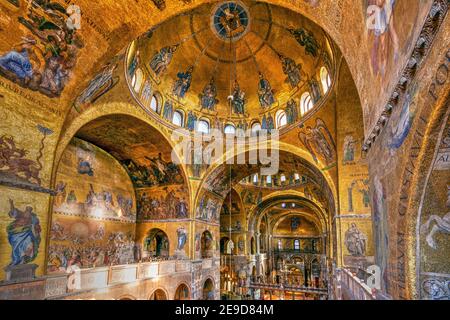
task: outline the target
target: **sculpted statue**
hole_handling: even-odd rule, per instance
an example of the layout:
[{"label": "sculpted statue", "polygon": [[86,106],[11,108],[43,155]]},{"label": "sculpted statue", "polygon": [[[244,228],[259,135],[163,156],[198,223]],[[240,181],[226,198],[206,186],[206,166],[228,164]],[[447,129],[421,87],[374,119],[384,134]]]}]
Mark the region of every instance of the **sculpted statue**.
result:
[{"label": "sculpted statue", "polygon": [[366,246],[367,238],[357,227],[355,223],[352,223],[350,228],[346,231],[345,236],[345,244],[348,250],[352,256],[359,257],[364,256],[366,252]]}]

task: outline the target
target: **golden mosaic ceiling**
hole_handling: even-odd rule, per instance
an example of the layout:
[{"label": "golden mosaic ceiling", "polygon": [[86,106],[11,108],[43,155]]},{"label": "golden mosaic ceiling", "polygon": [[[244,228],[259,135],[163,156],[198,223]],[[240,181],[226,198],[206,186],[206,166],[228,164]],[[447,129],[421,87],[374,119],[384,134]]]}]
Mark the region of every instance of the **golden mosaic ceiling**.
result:
[{"label": "golden mosaic ceiling", "polygon": [[[233,1],[207,4],[187,13],[181,14],[156,27],[138,40],[138,59],[140,64],[145,64],[146,75],[151,78],[153,91],[157,90],[184,110],[194,110],[201,116],[218,117],[222,119],[260,119],[262,115],[270,113],[273,117],[279,108],[285,108],[288,101],[293,98],[297,100],[303,91],[310,91],[308,82],[313,77],[318,80],[319,68],[332,61],[330,46],[324,31],[305,17],[283,8],[259,2],[247,1]],[[237,82],[245,102],[243,113],[234,112],[230,97],[234,91]],[[202,95],[213,78],[217,95],[211,109],[202,104]],[[190,86],[183,92],[174,92],[176,81],[186,74],[191,67]],[[154,57],[170,47],[172,51],[167,62],[163,63]],[[265,80],[265,88],[271,87],[261,99],[261,80]],[[295,70],[290,80],[286,69]],[[297,67],[299,79],[294,79]]]}]

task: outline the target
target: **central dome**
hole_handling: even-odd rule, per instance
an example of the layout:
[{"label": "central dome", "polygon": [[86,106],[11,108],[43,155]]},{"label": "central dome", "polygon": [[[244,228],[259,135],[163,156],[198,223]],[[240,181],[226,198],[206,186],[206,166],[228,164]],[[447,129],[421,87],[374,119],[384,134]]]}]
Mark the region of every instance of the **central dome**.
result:
[{"label": "central dome", "polygon": [[[226,127],[249,129],[254,125],[268,130],[300,121],[302,115],[325,96],[331,83],[330,76],[334,73],[332,44],[323,30],[305,17],[283,8],[255,1],[227,1],[218,3],[205,4],[189,12],[181,14],[160,25],[156,26],[131,44],[128,54],[128,77],[135,95],[145,107],[156,112],[168,122],[194,131],[201,119],[210,128],[218,128],[222,130]],[[326,70],[327,88],[320,87],[322,69]],[[305,100],[308,108],[301,106],[302,95],[306,93],[310,98]],[[278,125],[277,115],[282,110],[286,116]]]},{"label": "central dome", "polygon": [[221,3],[214,8],[211,19],[211,27],[218,37],[223,40],[234,41],[239,39],[244,36],[247,31],[248,33],[250,20],[248,11],[244,4],[237,2],[233,2],[229,2]]}]

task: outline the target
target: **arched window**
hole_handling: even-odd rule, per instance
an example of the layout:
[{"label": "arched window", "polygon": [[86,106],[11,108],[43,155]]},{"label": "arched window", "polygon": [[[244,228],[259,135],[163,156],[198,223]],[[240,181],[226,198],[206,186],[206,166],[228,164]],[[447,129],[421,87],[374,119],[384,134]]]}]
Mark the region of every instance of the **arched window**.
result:
[{"label": "arched window", "polygon": [[256,184],[258,183],[258,174],[255,174],[253,177],[253,183]]},{"label": "arched window", "polygon": [[184,121],[184,116],[182,112],[178,110],[174,112],[173,116],[172,123],[178,126],[183,127]]},{"label": "arched window", "polygon": [[203,119],[199,121],[197,127],[197,131],[203,133],[208,134],[209,132],[210,126],[209,128],[209,123],[208,121]]},{"label": "arched window", "polygon": [[297,173],[295,173],[294,175],[294,179],[297,183],[300,179],[300,175]]},{"label": "arched window", "polygon": [[235,134],[236,129],[234,125],[230,124],[227,124],[224,129],[224,133],[227,134]]},{"label": "arched window", "polygon": [[312,109],[313,105],[313,104],[310,93],[309,92],[305,92],[301,97],[300,102],[302,116]]},{"label": "arched window", "polygon": [[287,123],[287,118],[286,114],[283,110],[279,110],[276,115],[276,118],[277,128],[280,128],[286,125]]},{"label": "arched window", "polygon": [[142,70],[141,69],[137,69],[132,78],[131,85],[132,83],[133,90],[137,93],[138,93],[142,85],[144,79],[144,75]]},{"label": "arched window", "polygon": [[272,178],[270,175],[266,177],[266,184],[269,186],[271,186],[272,182]]},{"label": "arched window", "polygon": [[300,241],[297,239],[295,239],[294,242],[294,250],[300,250]]},{"label": "arched window", "polygon": [[286,181],[286,177],[283,173],[280,177],[280,180],[283,185]]},{"label": "arched window", "polygon": [[261,124],[258,122],[254,122],[252,126],[251,131],[252,136],[256,136],[261,129]]},{"label": "arched window", "polygon": [[278,241],[278,250],[282,250],[283,248],[282,244],[282,240],[280,238]]},{"label": "arched window", "polygon": [[323,92],[326,94],[331,86],[331,79],[328,71],[326,67],[322,67],[320,70],[320,77],[322,85]]},{"label": "arched window", "polygon": [[150,101],[150,109],[154,111],[159,114],[160,112],[161,114],[161,99],[160,101],[159,96],[156,92],[153,96],[152,94],[152,99]]}]

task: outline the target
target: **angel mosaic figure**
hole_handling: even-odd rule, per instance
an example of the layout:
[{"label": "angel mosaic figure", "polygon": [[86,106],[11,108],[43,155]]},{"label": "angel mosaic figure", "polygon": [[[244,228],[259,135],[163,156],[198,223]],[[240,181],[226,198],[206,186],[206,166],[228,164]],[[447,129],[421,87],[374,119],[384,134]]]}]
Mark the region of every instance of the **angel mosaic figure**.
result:
[{"label": "angel mosaic figure", "polygon": [[316,118],[316,126],[312,129],[309,125],[299,133],[299,139],[304,146],[309,152],[312,156],[315,162],[318,163],[318,156],[321,156],[325,161],[327,165],[331,164],[335,161],[336,157],[336,148],[335,143],[332,136],[330,132],[321,118]]},{"label": "angel mosaic figure", "polygon": [[305,47],[306,54],[311,56],[316,57],[318,56],[319,46],[319,44],[313,34],[309,31],[305,29],[301,28],[297,29],[292,28],[288,28],[289,32],[293,35],[298,43],[303,47]]},{"label": "angel mosaic figure", "polygon": [[259,76],[258,92],[259,100],[260,104],[262,108],[266,108],[272,106],[275,102],[275,100],[271,86],[268,80],[264,78],[264,76],[260,71]]},{"label": "angel mosaic figure", "polygon": [[200,94],[200,97],[201,109],[206,109],[211,111],[215,111],[215,107],[218,102],[217,98],[216,100],[217,94],[217,89],[216,87],[214,78],[211,78],[210,82],[204,87],[202,94]]},{"label": "angel mosaic figure", "polygon": [[294,88],[300,83],[301,79],[301,71],[302,67],[300,63],[298,65],[293,59],[280,55],[280,59],[282,63],[282,68],[285,75],[287,75],[287,79],[285,81],[290,84],[291,87]]},{"label": "angel mosaic figure", "polygon": [[178,80],[176,80],[173,89],[172,93],[176,96],[180,98],[184,98],[190,87],[192,79],[193,66],[191,66],[185,71],[187,72],[179,72],[177,75]]},{"label": "angel mosaic figure", "polygon": [[159,52],[155,53],[155,54],[151,60],[150,65],[151,69],[155,72],[156,76],[160,76],[167,71],[167,69],[172,60],[174,54],[178,48],[178,45],[175,45],[171,46],[167,46],[161,49]]}]

